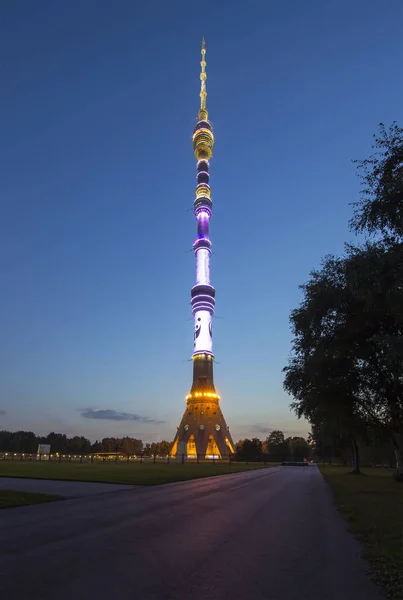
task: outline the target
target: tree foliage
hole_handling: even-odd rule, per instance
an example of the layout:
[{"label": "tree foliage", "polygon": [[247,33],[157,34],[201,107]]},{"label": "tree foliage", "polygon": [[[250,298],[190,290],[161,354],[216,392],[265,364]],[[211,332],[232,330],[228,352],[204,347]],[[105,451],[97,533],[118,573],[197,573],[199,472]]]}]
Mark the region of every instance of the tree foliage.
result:
[{"label": "tree foliage", "polygon": [[[104,452],[139,455],[143,453],[144,447],[142,440],[128,437],[118,438],[103,438],[101,442],[97,440],[93,443],[83,436],[74,436],[70,438],[64,434],[52,432],[45,436],[39,436],[32,432],[22,431],[12,432],[4,430],[0,432],[0,452],[31,453],[36,453],[39,444],[50,444],[52,453],[69,454],[76,454],[81,455],[100,452]],[[168,455],[173,443],[163,440],[159,442],[145,445],[149,450],[148,455],[155,454]]]},{"label": "tree foliage", "polygon": [[355,439],[364,435],[367,427],[386,427],[399,454],[403,449],[402,441],[403,393],[403,312],[400,307],[403,287],[403,248],[398,242],[388,245],[377,243],[358,248],[349,247],[344,258],[326,257],[321,269],[312,272],[310,280],[303,286],[303,303],[290,314],[294,336],[293,353],[285,370],[284,388],[295,398],[292,407],[299,416],[304,416],[317,425],[324,422],[333,423],[333,429],[341,436],[350,435],[353,445]]},{"label": "tree foliage", "polygon": [[286,447],[288,452],[288,456],[294,461],[302,461],[308,459],[310,455],[310,448],[308,442],[303,437],[293,436],[295,437],[290,437],[285,440]]},{"label": "tree foliage", "polygon": [[357,232],[367,231],[371,234],[379,232],[385,235],[391,234],[399,238],[403,238],[403,129],[395,122],[388,128],[381,122],[379,133],[374,136],[373,148],[377,151],[367,159],[360,161],[356,161],[362,184],[361,199],[354,204],[354,215],[350,223],[352,228]]},{"label": "tree foliage", "polygon": [[236,444],[236,449],[235,456],[236,460],[241,461],[245,461],[249,462],[258,461],[262,459],[263,455],[263,447],[262,442],[258,438],[254,438],[250,439],[246,438],[246,439],[238,441]]},{"label": "tree foliage", "polygon": [[263,450],[265,454],[269,455],[273,459],[277,461],[282,461],[286,459],[288,452],[288,445],[285,439],[284,433],[279,430],[273,430],[263,444]]},{"label": "tree foliage", "polygon": [[398,474],[403,477],[403,312],[402,302],[403,282],[403,130],[394,123],[388,131],[382,124],[375,148],[382,151],[359,163],[359,169],[363,169],[364,188],[361,200],[355,207],[355,214],[351,224],[355,230],[379,234],[376,241],[359,246],[347,245],[345,255],[341,257],[326,256],[320,269],[312,271],[308,282],[301,286],[303,299],[299,307],[292,311],[290,319],[294,337],[292,353],[285,369],[284,388],[295,398],[291,406],[299,417],[304,416],[312,423],[316,431],[327,432],[327,438],[342,445],[349,439],[353,450],[353,464],[358,472],[358,452],[357,439],[366,439],[369,430],[387,433],[395,448]]},{"label": "tree foliage", "polygon": [[274,430],[264,442],[256,438],[239,440],[236,444],[236,450],[235,459],[241,461],[260,461],[281,462],[285,460],[290,459],[297,461],[301,461],[309,457],[310,453],[310,448],[308,443],[305,438],[296,436],[285,438],[284,433],[279,430]]},{"label": "tree foliage", "polygon": [[285,437],[283,432],[279,430],[273,430],[269,435],[267,439],[267,443],[269,448],[273,448],[281,447],[285,442]]}]

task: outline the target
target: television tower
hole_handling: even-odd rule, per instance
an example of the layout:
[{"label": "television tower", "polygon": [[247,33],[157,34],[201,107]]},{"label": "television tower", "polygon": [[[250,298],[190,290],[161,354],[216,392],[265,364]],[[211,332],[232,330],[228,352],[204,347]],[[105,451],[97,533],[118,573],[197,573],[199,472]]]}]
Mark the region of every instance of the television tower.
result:
[{"label": "television tower", "polygon": [[193,245],[196,261],[196,283],[191,290],[191,303],[194,322],[193,381],[190,392],[186,397],[186,408],[181,422],[178,428],[171,454],[180,459],[183,455],[187,458],[226,458],[234,452],[234,445],[219,404],[220,398],[215,389],[213,375],[213,365],[214,359],[212,337],[212,322],[215,306],[215,290],[210,281],[210,268],[211,242],[209,236],[209,224],[212,213],[212,203],[209,182],[209,160],[212,156],[214,141],[212,126],[208,119],[206,81],[207,77],[205,41],[203,37],[201,51],[201,73],[200,108],[198,112],[198,120],[192,136],[194,153],[197,160],[197,176],[196,197],[194,201],[194,212],[197,223],[197,238]]}]

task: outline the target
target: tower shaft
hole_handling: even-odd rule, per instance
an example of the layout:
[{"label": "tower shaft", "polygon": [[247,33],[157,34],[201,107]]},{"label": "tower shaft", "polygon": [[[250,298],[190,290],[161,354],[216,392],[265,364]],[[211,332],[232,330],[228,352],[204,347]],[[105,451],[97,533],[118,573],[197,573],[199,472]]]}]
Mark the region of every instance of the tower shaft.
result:
[{"label": "tower shaft", "polygon": [[200,108],[198,112],[198,121],[194,129],[192,138],[194,152],[197,162],[197,181],[194,205],[194,212],[197,223],[197,237],[193,245],[196,262],[196,282],[191,291],[191,304],[194,321],[193,380],[190,392],[186,399],[187,406],[175,439],[172,453],[178,457],[183,454],[189,457],[198,456],[202,458],[213,456],[225,458],[234,451],[233,442],[219,406],[219,397],[215,390],[213,374],[213,363],[214,359],[213,348],[212,323],[215,307],[215,290],[210,281],[211,242],[209,235],[209,225],[212,212],[212,204],[209,180],[209,161],[212,155],[214,144],[214,138],[212,126],[208,118],[207,106],[205,42],[203,37],[201,52],[201,73]]}]

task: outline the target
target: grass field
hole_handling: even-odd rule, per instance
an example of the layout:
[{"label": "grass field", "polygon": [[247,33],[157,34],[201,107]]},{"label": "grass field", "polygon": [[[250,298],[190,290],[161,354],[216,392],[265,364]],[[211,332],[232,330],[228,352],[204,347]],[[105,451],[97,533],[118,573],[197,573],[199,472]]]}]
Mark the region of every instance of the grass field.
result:
[{"label": "grass field", "polygon": [[44,479],[52,479],[142,485],[153,485],[198,478],[232,473],[264,467],[263,463],[232,463],[230,467],[226,462],[213,464],[212,462],[196,464],[192,463],[179,464],[175,463],[134,463],[124,464],[105,463],[83,464],[75,463],[35,462],[0,461],[0,476],[11,477],[26,477]]},{"label": "grass field", "polygon": [[363,474],[357,476],[351,475],[348,468],[328,466],[320,469],[333,490],[335,500],[340,510],[347,518],[351,532],[365,544],[365,556],[369,561],[372,568],[374,581],[384,587],[389,597],[395,600],[402,600],[403,596],[403,484],[395,482],[392,469],[363,469]]},{"label": "grass field", "polygon": [[49,502],[63,499],[59,496],[44,494],[23,492],[19,491],[7,490],[0,490],[0,509],[9,508],[20,506],[24,506],[34,504]]}]

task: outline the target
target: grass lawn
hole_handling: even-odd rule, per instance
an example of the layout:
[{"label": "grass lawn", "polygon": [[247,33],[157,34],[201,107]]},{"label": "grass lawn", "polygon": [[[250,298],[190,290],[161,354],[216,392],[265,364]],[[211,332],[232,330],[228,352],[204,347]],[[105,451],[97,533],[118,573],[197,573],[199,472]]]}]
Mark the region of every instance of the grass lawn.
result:
[{"label": "grass lawn", "polygon": [[54,501],[63,499],[59,496],[49,495],[48,494],[32,493],[18,491],[8,490],[0,490],[0,509],[41,503]]},{"label": "grass lawn", "polygon": [[392,469],[362,469],[363,474],[356,476],[350,474],[349,469],[342,467],[329,467],[321,467],[321,471],[332,488],[336,503],[341,511],[348,519],[350,531],[365,544],[365,556],[369,561],[372,568],[374,581],[384,587],[389,597],[398,600],[403,599],[403,484],[394,481]]},{"label": "grass lawn", "polygon": [[264,467],[263,463],[234,463],[230,466],[226,462],[214,464],[210,462],[197,464],[193,463],[178,464],[173,462],[169,464],[163,463],[131,463],[127,464],[101,463],[89,464],[48,462],[42,461],[38,462],[0,461],[0,476],[11,477],[26,477],[33,478],[116,483],[122,484],[153,485],[198,478],[232,473]]}]

